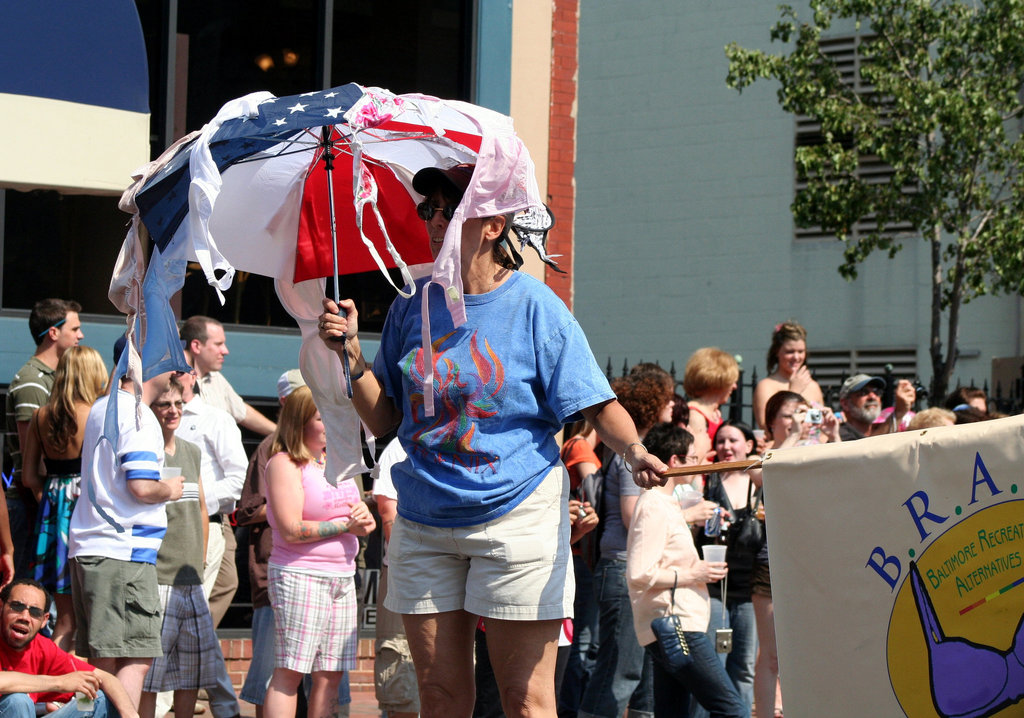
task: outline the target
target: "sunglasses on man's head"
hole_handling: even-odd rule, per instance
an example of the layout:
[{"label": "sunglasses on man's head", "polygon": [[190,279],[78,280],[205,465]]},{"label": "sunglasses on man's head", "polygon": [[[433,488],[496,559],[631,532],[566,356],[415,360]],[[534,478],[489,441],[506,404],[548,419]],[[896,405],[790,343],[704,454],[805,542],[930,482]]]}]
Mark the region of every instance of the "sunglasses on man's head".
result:
[{"label": "sunglasses on man's head", "polygon": [[19,601],[9,600],[7,604],[13,613],[18,614],[22,613],[27,609],[30,616],[35,619],[41,619],[48,614],[43,609],[35,606],[30,606]]},{"label": "sunglasses on man's head", "polygon": [[417,213],[420,218],[425,221],[431,220],[436,212],[440,211],[446,221],[451,221],[457,208],[457,204],[451,205],[447,205],[443,207],[434,207],[427,201],[417,204]]}]

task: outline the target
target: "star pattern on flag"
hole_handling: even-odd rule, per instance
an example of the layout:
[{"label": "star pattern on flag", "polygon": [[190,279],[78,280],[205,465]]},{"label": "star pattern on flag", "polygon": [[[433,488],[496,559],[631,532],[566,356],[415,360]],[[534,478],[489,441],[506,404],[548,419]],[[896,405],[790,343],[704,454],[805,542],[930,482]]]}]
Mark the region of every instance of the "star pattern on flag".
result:
[{"label": "star pattern on flag", "polygon": [[[242,137],[255,137],[267,132],[274,141],[284,138],[298,141],[298,136],[290,133],[304,129],[321,128],[326,125],[343,125],[347,120],[346,114],[363,97],[357,86],[345,86],[320,91],[275,98],[270,97],[261,102],[255,114],[227,120],[210,142],[215,145],[230,140],[230,158],[237,161],[242,151]],[[262,139],[252,150],[256,152],[266,149],[268,140]],[[305,137],[300,141],[309,141]],[[226,144],[223,151],[228,151]]]}]

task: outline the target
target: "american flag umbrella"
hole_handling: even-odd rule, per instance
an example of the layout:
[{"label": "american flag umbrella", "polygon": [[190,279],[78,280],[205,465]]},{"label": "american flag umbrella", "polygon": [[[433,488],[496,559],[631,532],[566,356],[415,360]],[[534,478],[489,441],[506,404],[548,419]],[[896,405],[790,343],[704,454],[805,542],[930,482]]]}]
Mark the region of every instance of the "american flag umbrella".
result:
[{"label": "american flag umbrella", "polygon": [[[170,369],[185,369],[169,298],[183,286],[186,261],[196,260],[222,300],[236,269],[274,277],[278,296],[304,332],[300,367],[312,387],[303,358],[316,353],[313,372],[347,390],[347,377],[327,377],[335,366],[314,338],[323,278],[334,276],[334,295],[339,296],[337,275],[396,267],[402,274],[402,286],[392,285],[406,297],[414,291],[411,267],[430,266],[432,281],[445,287],[445,299],[457,326],[464,321],[459,258],[462,221],[471,217],[516,214],[513,226],[522,246],[530,244],[549,262],[542,242],[552,221],[540,198],[532,161],[506,116],[472,104],[416,94],[396,95],[383,89],[348,85],[281,98],[262,91],[228,102],[203,129],[178,141],[156,160],[136,171],[135,181],[122,196],[120,207],[133,216],[111,283],[109,297],[128,317],[129,351],[125,351],[120,369],[137,381]],[[477,168],[451,223],[438,259],[432,266],[427,237],[415,207],[421,198],[412,187],[412,176],[423,167],[447,167],[468,162]],[[146,238],[152,238],[155,249],[146,268]]]},{"label": "american flag umbrella", "polygon": [[139,188],[134,197],[140,218],[161,253],[177,241],[191,245],[191,255],[201,263],[210,283],[221,290],[230,284],[232,268],[295,281],[431,261],[425,231],[414,210],[418,197],[411,185],[412,176],[421,168],[475,161],[490,115],[500,116],[470,105],[419,95],[396,95],[381,89],[349,85],[283,98],[260,92],[231,102],[191,141],[164,154],[162,168]]}]

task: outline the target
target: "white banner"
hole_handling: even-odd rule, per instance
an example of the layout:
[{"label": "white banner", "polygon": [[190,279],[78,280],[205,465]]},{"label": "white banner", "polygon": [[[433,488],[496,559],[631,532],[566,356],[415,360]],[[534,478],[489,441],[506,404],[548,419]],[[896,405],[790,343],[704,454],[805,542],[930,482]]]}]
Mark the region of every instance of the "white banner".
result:
[{"label": "white banner", "polygon": [[764,461],[765,502],[780,671],[787,718],[913,716],[942,717],[1024,716],[1024,416],[960,426],[936,428],[852,442],[771,451]]}]

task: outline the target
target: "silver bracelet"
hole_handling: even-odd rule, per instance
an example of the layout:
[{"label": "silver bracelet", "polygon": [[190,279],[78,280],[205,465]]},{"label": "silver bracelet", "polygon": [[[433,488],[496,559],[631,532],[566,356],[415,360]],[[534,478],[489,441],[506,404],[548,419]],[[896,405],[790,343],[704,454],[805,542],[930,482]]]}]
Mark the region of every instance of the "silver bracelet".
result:
[{"label": "silver bracelet", "polygon": [[627,446],[622,453],[622,457],[623,461],[627,468],[633,471],[634,469],[629,463],[626,458],[626,456],[630,448],[635,445],[640,446],[646,453],[648,449],[639,441],[634,441],[627,445]]}]

